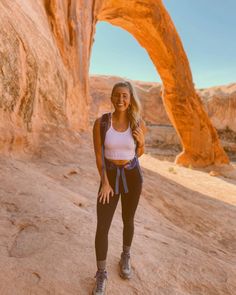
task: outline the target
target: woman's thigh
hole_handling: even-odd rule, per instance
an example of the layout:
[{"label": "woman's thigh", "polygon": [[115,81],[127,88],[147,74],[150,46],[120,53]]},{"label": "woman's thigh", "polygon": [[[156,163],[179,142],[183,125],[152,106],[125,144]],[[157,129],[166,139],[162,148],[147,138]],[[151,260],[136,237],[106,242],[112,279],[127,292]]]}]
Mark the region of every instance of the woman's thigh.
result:
[{"label": "woman's thigh", "polygon": [[[119,195],[115,195],[115,193],[112,197],[110,194],[109,203],[106,202],[104,205],[102,201],[101,203],[99,200],[99,196],[97,195],[97,220],[99,225],[102,225],[108,228],[109,229],[112,219],[118,203],[119,199]],[[115,175],[113,171],[108,171],[107,174],[109,182],[109,183],[113,189],[114,192],[115,180]],[[100,184],[98,192],[98,194],[101,188],[101,181]]]},{"label": "woman's thigh", "polygon": [[138,205],[142,189],[142,179],[139,171],[137,167],[133,168],[135,169],[125,171],[128,188],[128,193],[122,193],[121,195],[122,211],[122,215],[123,219],[126,218],[133,218]]}]

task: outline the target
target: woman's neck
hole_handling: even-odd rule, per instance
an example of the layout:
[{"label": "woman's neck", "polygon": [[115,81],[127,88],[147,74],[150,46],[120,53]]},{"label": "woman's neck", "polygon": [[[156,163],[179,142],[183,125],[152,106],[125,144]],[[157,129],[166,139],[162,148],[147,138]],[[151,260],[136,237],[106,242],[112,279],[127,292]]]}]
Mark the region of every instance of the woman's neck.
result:
[{"label": "woman's neck", "polygon": [[118,112],[115,110],[112,115],[115,120],[119,122],[129,121],[128,114],[127,112]]}]

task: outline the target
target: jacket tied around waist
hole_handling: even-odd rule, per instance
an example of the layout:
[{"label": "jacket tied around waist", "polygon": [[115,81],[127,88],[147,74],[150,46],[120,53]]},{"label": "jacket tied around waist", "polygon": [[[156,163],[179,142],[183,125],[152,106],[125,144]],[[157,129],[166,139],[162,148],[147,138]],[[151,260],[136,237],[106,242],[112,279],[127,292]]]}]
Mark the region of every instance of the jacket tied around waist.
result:
[{"label": "jacket tied around waist", "polygon": [[115,192],[115,194],[119,194],[119,185],[120,177],[121,177],[124,190],[125,193],[128,193],[128,189],[127,182],[125,174],[125,169],[127,170],[131,170],[137,167],[141,176],[141,179],[143,183],[142,173],[137,155],[135,155],[135,157],[127,163],[124,165],[117,165],[105,158],[105,165],[107,170],[116,170]]}]

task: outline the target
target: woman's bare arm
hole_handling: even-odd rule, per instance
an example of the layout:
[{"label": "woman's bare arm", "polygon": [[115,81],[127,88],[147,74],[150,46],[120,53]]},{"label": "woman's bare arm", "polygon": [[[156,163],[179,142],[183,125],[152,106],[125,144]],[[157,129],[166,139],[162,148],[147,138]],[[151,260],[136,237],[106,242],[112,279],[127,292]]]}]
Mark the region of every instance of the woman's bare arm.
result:
[{"label": "woman's bare arm", "polygon": [[101,183],[102,185],[100,190],[98,194],[99,200],[99,202],[105,204],[106,202],[109,203],[109,201],[110,197],[114,196],[114,193],[112,187],[110,186],[106,171],[106,169],[105,168],[103,172],[102,165],[102,150],[100,132],[100,122],[101,118],[98,118],[95,122],[93,128],[93,138],[94,148],[96,159],[96,163],[101,179]]},{"label": "woman's bare arm", "polygon": [[95,122],[93,128],[93,138],[94,150],[96,159],[96,163],[99,174],[100,174],[101,180],[103,184],[108,183],[108,179],[107,176],[106,171],[105,169],[103,174],[102,171],[102,149],[101,145],[100,128],[100,122],[101,118],[97,118]]}]

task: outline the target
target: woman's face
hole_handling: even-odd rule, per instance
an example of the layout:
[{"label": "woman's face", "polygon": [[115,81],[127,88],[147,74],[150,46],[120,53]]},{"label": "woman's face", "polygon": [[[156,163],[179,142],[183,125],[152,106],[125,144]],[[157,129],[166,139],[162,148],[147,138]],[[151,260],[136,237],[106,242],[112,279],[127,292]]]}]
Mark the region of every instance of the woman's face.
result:
[{"label": "woman's face", "polygon": [[111,98],[111,100],[114,106],[115,110],[119,111],[119,112],[127,110],[131,101],[131,97],[129,89],[126,87],[116,87]]}]

